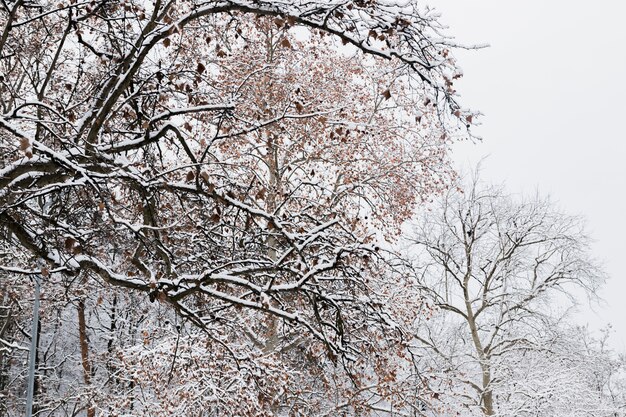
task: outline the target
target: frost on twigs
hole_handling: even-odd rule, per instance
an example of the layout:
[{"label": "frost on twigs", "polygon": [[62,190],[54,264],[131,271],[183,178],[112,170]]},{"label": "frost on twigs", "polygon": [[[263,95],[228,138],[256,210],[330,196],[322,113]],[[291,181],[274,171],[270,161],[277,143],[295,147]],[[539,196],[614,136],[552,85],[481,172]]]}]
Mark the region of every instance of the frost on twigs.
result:
[{"label": "frost on twigs", "polygon": [[[72,326],[77,306],[81,306],[81,386],[91,394],[84,397],[86,409],[96,411],[110,390],[119,396],[119,410],[139,404],[134,389],[151,387],[165,415],[186,414],[183,404],[201,408],[196,398],[241,400],[228,389],[259,394],[245,406],[265,410],[298,405],[310,411],[332,384],[338,395],[333,407],[372,410],[397,404],[411,408],[424,387],[399,356],[378,355],[385,351],[402,352],[402,320],[410,320],[411,310],[388,302],[396,297],[411,298],[393,289],[403,277],[400,265],[380,248],[380,238],[393,239],[418,203],[445,189],[453,177],[447,154],[450,141],[465,130],[472,117],[457,105],[453,82],[458,70],[434,16],[411,1],[401,7],[385,1],[303,2],[223,1],[145,2],[65,1],[38,6],[18,1],[0,6],[3,28],[0,40],[0,232],[2,248],[13,256],[2,260],[1,268],[14,274],[51,271],[44,283],[60,302],[49,307]],[[219,363],[232,385],[214,385],[215,373],[187,404],[182,397],[170,405],[153,384],[178,384]],[[265,372],[301,385],[302,392],[253,389]],[[195,340],[212,340],[203,364],[194,359]],[[329,375],[329,369],[342,369],[354,378],[336,381],[310,375]],[[135,373],[153,360],[144,350],[163,357],[148,375]],[[357,54],[343,54],[337,40],[353,47]],[[262,364],[267,355],[276,359],[275,369]],[[309,36],[297,36],[294,27],[305,27]],[[304,374],[293,374],[294,364],[303,364]],[[404,368],[405,385],[394,384]],[[217,413],[231,405],[216,401]],[[394,311],[408,316],[392,320]],[[157,310],[164,321],[153,320]],[[173,320],[185,320],[177,329]],[[121,328],[126,336],[116,341]],[[47,340],[56,340],[52,329]]]}]

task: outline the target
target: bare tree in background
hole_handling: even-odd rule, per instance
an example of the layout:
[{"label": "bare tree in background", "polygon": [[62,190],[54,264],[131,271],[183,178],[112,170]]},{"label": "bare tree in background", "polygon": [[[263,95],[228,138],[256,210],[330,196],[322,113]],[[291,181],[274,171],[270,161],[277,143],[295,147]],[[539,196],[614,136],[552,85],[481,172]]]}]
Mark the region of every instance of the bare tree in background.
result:
[{"label": "bare tree in background", "polygon": [[514,358],[521,358],[526,351],[549,349],[550,339],[549,330],[561,314],[558,305],[580,291],[592,297],[605,276],[589,255],[589,238],[584,232],[582,219],[558,212],[548,200],[539,198],[521,199],[505,194],[501,188],[484,186],[475,181],[466,188],[450,190],[437,208],[425,215],[411,239],[427,265],[423,271],[422,282],[436,311],[431,319],[421,321],[416,331],[420,355],[435,369],[442,370],[445,378],[453,378],[457,401],[462,404],[479,407],[483,415],[499,415],[498,395],[505,401],[500,388],[507,385],[507,371]]}]

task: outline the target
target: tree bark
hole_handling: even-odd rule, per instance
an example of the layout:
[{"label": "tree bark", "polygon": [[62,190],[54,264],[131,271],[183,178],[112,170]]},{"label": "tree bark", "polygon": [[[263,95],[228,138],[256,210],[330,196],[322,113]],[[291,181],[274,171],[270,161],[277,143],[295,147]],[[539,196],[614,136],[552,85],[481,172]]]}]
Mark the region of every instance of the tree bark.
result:
[{"label": "tree bark", "polygon": [[[79,336],[80,348],[82,365],[84,373],[84,381],[86,386],[90,386],[91,368],[89,361],[89,350],[85,316],[85,305],[83,300],[80,300],[78,304],[78,314]],[[87,412],[87,417],[95,417],[95,410],[90,401],[89,402]]]}]

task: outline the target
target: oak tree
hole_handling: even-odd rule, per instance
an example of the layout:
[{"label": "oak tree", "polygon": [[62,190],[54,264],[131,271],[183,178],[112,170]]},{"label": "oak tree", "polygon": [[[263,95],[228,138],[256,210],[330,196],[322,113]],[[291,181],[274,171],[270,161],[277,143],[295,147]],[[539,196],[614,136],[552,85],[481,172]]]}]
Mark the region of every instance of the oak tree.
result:
[{"label": "oak tree", "polygon": [[[46,386],[39,389],[40,406],[49,412],[100,409],[109,414],[155,407],[164,415],[239,408],[243,415],[284,407],[310,415],[319,405],[312,399],[335,385],[334,408],[363,407],[374,410],[388,406],[393,376],[375,353],[400,336],[382,301],[389,285],[383,264],[388,262],[376,239],[394,237],[417,203],[444,189],[452,175],[447,159],[449,141],[466,130],[475,115],[458,105],[453,81],[461,75],[434,12],[412,1],[401,6],[385,1],[322,1],[304,2],[242,1],[89,1],[31,2],[18,0],[0,5],[0,228],[3,276],[28,288],[27,276],[42,275],[45,295],[42,343],[53,351],[67,352],[74,339],[80,364],[70,385],[62,376],[69,371],[63,354],[47,358]],[[292,370],[295,362],[312,371],[334,366],[346,369],[349,379],[306,385]],[[18,334],[4,345],[18,354],[26,336]],[[9,292],[14,307],[30,296],[28,291]],[[359,381],[374,378],[375,395],[351,378],[358,374]],[[73,338],[60,341],[62,330],[73,326]],[[168,395],[175,381],[180,395]],[[202,382],[193,387],[184,384],[196,378]],[[99,380],[108,388],[96,389]]]}]

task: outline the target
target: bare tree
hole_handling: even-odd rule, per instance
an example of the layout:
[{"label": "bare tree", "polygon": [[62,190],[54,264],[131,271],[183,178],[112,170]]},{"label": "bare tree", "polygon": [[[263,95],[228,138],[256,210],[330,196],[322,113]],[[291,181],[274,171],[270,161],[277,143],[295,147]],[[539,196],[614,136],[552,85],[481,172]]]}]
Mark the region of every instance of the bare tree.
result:
[{"label": "bare tree", "polygon": [[528,350],[542,350],[550,341],[548,332],[555,318],[560,316],[557,300],[567,300],[578,287],[592,296],[605,277],[590,256],[588,246],[589,241],[580,218],[566,215],[554,209],[549,201],[536,197],[524,201],[506,194],[499,187],[484,187],[475,180],[468,188],[451,190],[441,201],[441,205],[425,216],[412,237],[413,242],[424,256],[425,267],[422,282],[432,304],[441,313],[419,324],[416,334],[420,350],[433,361],[435,369],[446,370],[446,378],[453,376],[460,391],[456,399],[467,397],[466,404],[480,407],[485,416],[498,414],[497,394],[500,386],[507,383],[507,369],[512,357]]},{"label": "bare tree", "polygon": [[498,416],[525,416],[548,415],[557,417],[576,416],[612,417],[624,415],[624,363],[607,345],[609,333],[605,329],[598,338],[592,337],[586,328],[570,326],[567,322],[554,323],[540,349],[521,350],[509,356],[505,373],[506,377],[497,389],[499,399]]}]

